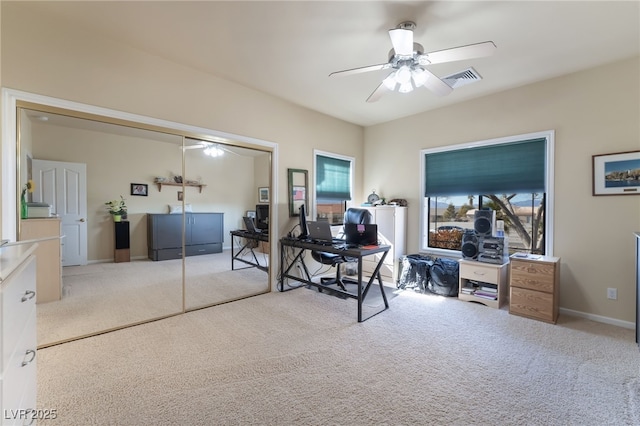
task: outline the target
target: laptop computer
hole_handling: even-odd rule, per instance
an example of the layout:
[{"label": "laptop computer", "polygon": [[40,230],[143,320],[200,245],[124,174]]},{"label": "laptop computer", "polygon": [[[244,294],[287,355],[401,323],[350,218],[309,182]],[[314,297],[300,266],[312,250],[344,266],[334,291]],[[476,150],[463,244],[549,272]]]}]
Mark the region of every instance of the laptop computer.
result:
[{"label": "laptop computer", "polygon": [[348,245],[361,246],[378,245],[378,233],[377,224],[360,224],[346,223],[344,226],[345,240]]},{"label": "laptop computer", "polygon": [[316,243],[329,245],[337,243],[344,243],[344,240],[333,237],[330,224],[326,221],[307,221],[308,235],[309,239]]},{"label": "laptop computer", "polygon": [[255,227],[255,224],[252,218],[244,216],[243,219],[246,230],[253,233],[260,233],[264,232],[262,230]]}]

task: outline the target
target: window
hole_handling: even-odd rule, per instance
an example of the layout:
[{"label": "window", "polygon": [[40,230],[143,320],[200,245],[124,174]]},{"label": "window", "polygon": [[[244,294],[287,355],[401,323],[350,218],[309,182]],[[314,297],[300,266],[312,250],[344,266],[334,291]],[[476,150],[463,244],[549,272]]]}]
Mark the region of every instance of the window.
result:
[{"label": "window", "polygon": [[315,216],[316,220],[326,220],[333,225],[339,225],[343,223],[344,214],[346,209],[346,202],[351,200],[354,158],[340,156],[324,152],[314,151],[315,189]]},{"label": "window", "polygon": [[549,131],[421,151],[422,171],[422,193],[424,197],[421,209],[422,240],[420,244],[420,250],[450,255],[459,253],[463,234],[466,229],[473,229],[473,219],[476,209],[490,209],[496,211],[496,219],[504,224],[504,233],[508,238],[510,252],[525,251],[551,255],[552,216],[553,132]]}]

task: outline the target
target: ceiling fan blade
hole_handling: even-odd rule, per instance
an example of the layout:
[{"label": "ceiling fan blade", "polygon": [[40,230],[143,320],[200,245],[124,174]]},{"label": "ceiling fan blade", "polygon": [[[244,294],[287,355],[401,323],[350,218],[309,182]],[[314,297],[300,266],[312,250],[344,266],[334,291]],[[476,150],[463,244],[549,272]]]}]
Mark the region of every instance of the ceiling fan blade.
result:
[{"label": "ceiling fan blade", "polygon": [[380,70],[388,68],[391,66],[388,62],[384,64],[380,64],[374,65],[339,71],[333,72],[329,74],[329,77],[334,76],[343,76],[356,74],[366,72]]},{"label": "ceiling fan blade", "polygon": [[372,93],[367,99],[366,102],[368,103],[372,103],[378,101],[384,93],[385,93],[390,90],[382,83],[380,83],[380,84]]},{"label": "ceiling fan blade", "polygon": [[411,56],[413,53],[413,31],[405,29],[393,29],[389,31],[389,35],[396,55],[407,56]]},{"label": "ceiling fan blade", "polygon": [[453,91],[452,87],[451,87],[446,83],[438,77],[429,71],[425,69],[424,71],[427,75],[427,79],[423,84],[423,86],[439,96],[443,96],[447,95]]},{"label": "ceiling fan blade", "polygon": [[473,58],[489,56],[495,52],[497,46],[491,41],[484,42],[437,51],[423,54],[425,55],[431,64],[450,62]]}]

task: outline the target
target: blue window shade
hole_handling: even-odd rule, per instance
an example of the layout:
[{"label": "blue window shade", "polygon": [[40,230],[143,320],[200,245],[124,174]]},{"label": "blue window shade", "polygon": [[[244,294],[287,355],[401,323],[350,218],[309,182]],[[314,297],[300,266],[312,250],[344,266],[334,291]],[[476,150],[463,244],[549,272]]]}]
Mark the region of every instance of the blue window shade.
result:
[{"label": "blue window shade", "polygon": [[351,200],[351,161],[319,155],[316,155],[316,196],[318,200],[334,200],[338,201]]},{"label": "blue window shade", "polygon": [[545,192],[546,138],[531,140],[431,153],[425,154],[425,197],[482,194],[531,193]]}]

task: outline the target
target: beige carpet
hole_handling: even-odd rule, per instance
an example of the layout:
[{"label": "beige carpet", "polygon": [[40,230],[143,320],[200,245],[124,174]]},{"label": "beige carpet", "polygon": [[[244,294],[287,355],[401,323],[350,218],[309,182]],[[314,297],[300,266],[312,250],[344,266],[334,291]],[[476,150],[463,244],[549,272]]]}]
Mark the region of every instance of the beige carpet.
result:
[{"label": "beige carpet", "polygon": [[70,425],[488,425],[640,425],[640,354],[632,331],[563,315],[556,326],[530,320],[477,304],[405,291],[391,300],[391,308],[363,323],[355,322],[355,300],[344,300],[304,288],[282,293],[270,293],[38,351],[38,408],[58,410],[58,419],[38,424]]},{"label": "beige carpet", "polygon": [[[63,300],[38,305],[37,313],[38,329],[38,346],[45,346],[52,343],[95,333],[177,313],[182,311],[182,259],[161,261],[139,260],[121,263],[103,263],[63,268]],[[187,257],[185,265],[185,300],[187,310],[229,301],[268,291],[268,277],[266,273],[255,268],[231,270],[230,252],[226,250],[222,253]],[[261,264],[265,265],[267,260],[260,258]],[[235,264],[237,268],[246,264]]]}]

